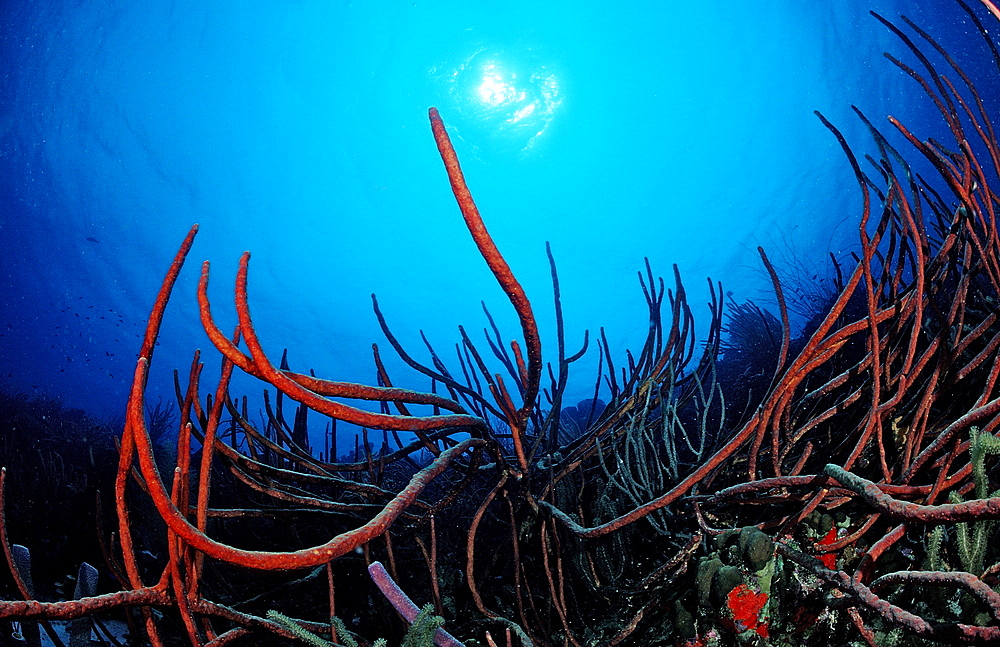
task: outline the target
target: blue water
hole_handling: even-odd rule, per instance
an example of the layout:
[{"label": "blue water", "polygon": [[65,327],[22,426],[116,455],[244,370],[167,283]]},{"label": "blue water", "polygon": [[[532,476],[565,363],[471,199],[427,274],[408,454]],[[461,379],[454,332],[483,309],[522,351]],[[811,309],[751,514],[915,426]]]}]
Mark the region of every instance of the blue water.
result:
[{"label": "blue water", "polygon": [[[191,223],[202,229],[169,308],[148,391],[150,401],[173,398],[171,369],[186,371],[193,350],[210,346],[196,319],[195,288],[201,260],[212,261],[211,296],[223,330],[233,328],[232,285],[239,253],[252,249],[250,299],[259,334],[275,363],[286,346],[292,368],[334,379],[375,383],[370,344],[377,341],[392,360],[370,308],[375,291],[394,331],[415,356],[427,358],[417,332],[422,329],[444,356],[451,357],[459,323],[479,337],[484,299],[510,338],[517,323],[463,226],[427,124],[427,107],[440,108],[486,222],[535,306],[549,359],[554,358],[551,288],[543,243],[550,240],[559,267],[569,347],[603,325],[614,348],[637,347],[646,331],[646,312],[636,277],[644,256],[666,277],[679,265],[698,318],[707,319],[706,277],[721,281],[735,299],[770,299],[755,248],[759,245],[800,277],[826,276],[828,256],[856,249],[859,190],[838,144],[812,113],[819,109],[863,152],[874,149],[849,105],[855,104],[888,131],[884,116],[893,113],[923,137],[937,129],[932,107],[917,85],[881,56],[886,49],[914,63],[899,41],[866,12],[872,8],[894,19],[902,10],[951,48],[976,50],[968,22],[958,6],[946,0],[800,2],[410,2],[72,3],[41,1],[3,3],[0,44],[0,379],[4,388],[54,397],[99,416],[123,410],[146,317],[164,272]],[[597,354],[578,370],[568,401],[591,390]],[[396,360],[388,370],[398,385],[429,388]],[[213,389],[219,357],[208,352],[202,391]],[[233,390],[257,398],[261,385],[243,378]]]}]

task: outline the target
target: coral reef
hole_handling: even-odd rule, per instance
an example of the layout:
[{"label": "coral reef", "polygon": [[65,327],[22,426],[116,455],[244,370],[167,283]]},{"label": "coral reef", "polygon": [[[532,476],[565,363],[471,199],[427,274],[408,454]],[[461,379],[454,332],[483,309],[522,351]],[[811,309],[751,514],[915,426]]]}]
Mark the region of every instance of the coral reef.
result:
[{"label": "coral reef", "polygon": [[[440,115],[430,109],[431,129],[458,204],[474,242],[517,314],[521,337],[508,345],[491,320],[486,353],[463,330],[451,361],[428,346],[424,362],[403,349],[373,298],[376,315],[392,349],[430,384],[426,393],[395,388],[375,346],[376,387],[326,380],[274,363],[254,328],[249,296],[250,253],[240,259],[234,299],[239,325],[231,337],[218,328],[207,294],[209,267],[203,264],[197,297],[203,328],[224,359],[214,390],[203,396],[201,358],[195,353],[185,384],[177,380],[179,415],[172,470],[156,465],[163,452],[151,437],[144,391],[163,314],[198,229],[192,227],[170,267],[149,319],[129,399],[113,487],[117,525],[106,563],[120,589],[79,599],[41,602],[27,589],[0,516],[0,540],[23,601],[0,601],[0,618],[49,621],[119,613],[134,623],[135,642],[223,645],[246,639],[325,641],[407,631],[388,601],[410,620],[417,605],[400,605],[403,589],[443,618],[454,644],[495,644],[495,634],[511,645],[675,645],[996,644],[1000,639],[1000,555],[991,539],[1000,504],[990,480],[1000,423],[1000,237],[996,217],[1000,149],[983,96],[957,62],[928,34],[904,17],[901,28],[876,15],[901,41],[912,63],[888,57],[932,99],[952,140],[921,140],[892,117],[888,124],[931,173],[919,174],[889,138],[859,112],[881,154],[863,166],[835,126],[820,116],[847,156],[863,198],[857,259],[839,268],[836,296],[800,339],[793,339],[781,281],[763,249],[759,253],[774,287],[779,314],[770,318],[752,305],[730,306],[720,285],[712,283],[707,338],[700,346],[680,273],[674,267],[671,288],[647,266],[638,276],[648,310],[648,333],[641,350],[615,358],[602,331],[598,344],[601,372],[586,417],[561,405],[571,367],[591,346],[587,335],[577,351],[567,350],[555,265],[550,255],[557,326],[555,350],[546,365],[532,304],[485,228]],[[307,411],[365,428],[353,462],[332,462],[329,448],[318,458],[306,445]],[[248,401],[229,392],[236,369],[265,382],[265,425],[252,424]],[[1000,21],[1000,11],[988,0],[976,9],[958,0],[976,27],[983,57],[1000,60],[985,20]],[[150,501],[159,520],[163,554],[144,562],[138,552],[150,539],[134,518]],[[737,376],[743,368],[758,377],[730,416],[718,368]],[[291,425],[282,412],[287,399],[298,403]],[[373,451],[368,430],[381,433],[381,449]],[[376,411],[343,400],[377,403]]]}]

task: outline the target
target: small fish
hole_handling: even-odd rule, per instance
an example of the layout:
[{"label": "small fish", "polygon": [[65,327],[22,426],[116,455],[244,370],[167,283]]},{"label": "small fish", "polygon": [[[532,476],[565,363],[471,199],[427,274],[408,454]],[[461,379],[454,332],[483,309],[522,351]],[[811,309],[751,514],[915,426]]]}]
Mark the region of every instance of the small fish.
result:
[{"label": "small fish", "polygon": [[100,243],[100,241],[94,237],[88,237],[85,239],[89,242],[94,243]]}]

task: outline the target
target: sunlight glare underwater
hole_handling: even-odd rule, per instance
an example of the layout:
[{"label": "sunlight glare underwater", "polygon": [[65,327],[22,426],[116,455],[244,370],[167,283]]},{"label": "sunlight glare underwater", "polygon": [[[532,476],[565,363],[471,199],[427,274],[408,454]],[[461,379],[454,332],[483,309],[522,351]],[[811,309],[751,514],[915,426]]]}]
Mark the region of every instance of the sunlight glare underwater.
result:
[{"label": "sunlight glare underwater", "polygon": [[529,154],[558,116],[563,99],[559,76],[533,47],[514,52],[480,47],[461,57],[457,63],[444,69],[431,68],[430,73],[442,90],[441,98],[444,102],[450,118],[464,125],[466,141],[482,140],[497,153],[497,148],[519,156]]}]

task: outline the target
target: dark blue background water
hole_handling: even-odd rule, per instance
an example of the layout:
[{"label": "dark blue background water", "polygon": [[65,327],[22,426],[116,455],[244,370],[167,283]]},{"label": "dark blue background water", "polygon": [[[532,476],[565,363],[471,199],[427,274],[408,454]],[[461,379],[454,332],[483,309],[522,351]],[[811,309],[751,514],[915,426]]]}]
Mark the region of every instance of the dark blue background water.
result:
[{"label": "dark blue background water", "polygon": [[[575,351],[584,330],[604,326],[615,348],[639,345],[647,319],[635,273],[646,255],[660,274],[679,264],[699,317],[707,317],[705,276],[722,281],[735,299],[766,298],[756,245],[803,276],[825,275],[828,252],[849,252],[857,237],[859,192],[841,150],[811,111],[820,109],[862,150],[873,149],[849,106],[854,102],[881,125],[891,112],[923,136],[933,133],[932,107],[916,85],[881,56],[888,49],[912,62],[897,39],[866,13],[873,8],[894,19],[902,11],[959,51],[976,38],[960,9],[950,1],[586,2],[239,2],[71,3],[3,2],[0,29],[0,378],[5,388],[55,397],[100,416],[122,410],[146,318],[163,273],[190,224],[200,222],[202,230],[174,295],[154,363],[149,399],[172,398],[171,368],[186,370],[192,350],[210,346],[197,321],[194,295],[200,260],[212,260],[212,296],[223,330],[233,329],[232,282],[240,252],[251,249],[251,306],[263,342],[276,361],[287,346],[292,367],[333,379],[375,383],[369,344],[381,340],[368,295],[375,291],[396,334],[422,359],[419,328],[448,356],[460,323],[477,332],[485,322],[478,302],[485,298],[510,338],[517,332],[515,320],[463,226],[427,124],[427,107],[440,107],[490,230],[532,299],[552,353],[551,291],[543,243],[550,240],[559,265],[569,344]],[[596,354],[578,373],[568,401],[590,390]],[[397,384],[426,389],[427,383],[392,361],[389,368]],[[203,388],[212,389],[218,358],[208,353]],[[234,390],[255,397],[261,387],[244,378]]]}]

